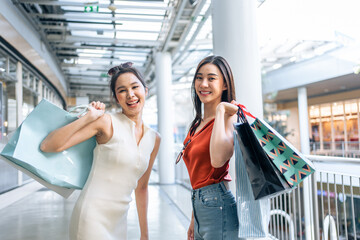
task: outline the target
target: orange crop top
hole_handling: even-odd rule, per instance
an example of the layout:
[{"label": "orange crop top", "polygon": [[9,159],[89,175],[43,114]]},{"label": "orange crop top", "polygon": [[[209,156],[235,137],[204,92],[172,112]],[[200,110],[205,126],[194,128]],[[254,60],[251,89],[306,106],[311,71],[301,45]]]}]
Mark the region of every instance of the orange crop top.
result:
[{"label": "orange crop top", "polygon": [[193,189],[196,189],[223,181],[231,181],[231,178],[228,172],[229,166],[229,159],[222,167],[218,168],[212,167],[210,157],[210,140],[213,127],[214,123],[214,119],[209,122],[200,130],[192,136],[190,135],[190,131],[185,139],[184,144],[185,148],[184,150],[183,159],[187,167],[189,174],[191,184]]}]

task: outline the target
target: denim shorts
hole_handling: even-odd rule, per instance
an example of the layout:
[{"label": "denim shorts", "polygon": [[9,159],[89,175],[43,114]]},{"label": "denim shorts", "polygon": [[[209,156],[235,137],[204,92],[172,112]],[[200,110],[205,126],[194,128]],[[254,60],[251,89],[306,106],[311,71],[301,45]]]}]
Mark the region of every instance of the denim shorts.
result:
[{"label": "denim shorts", "polygon": [[192,191],[192,201],[194,217],[194,239],[199,240],[233,240],[238,239],[238,230],[239,226],[237,214],[236,202],[232,193],[228,190],[223,182],[210,185]]}]

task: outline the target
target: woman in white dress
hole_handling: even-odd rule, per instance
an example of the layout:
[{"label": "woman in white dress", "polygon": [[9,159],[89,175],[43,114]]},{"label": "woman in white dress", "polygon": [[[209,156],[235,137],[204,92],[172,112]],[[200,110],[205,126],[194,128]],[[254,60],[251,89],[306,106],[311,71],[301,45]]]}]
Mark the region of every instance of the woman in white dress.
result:
[{"label": "woman in white dress", "polygon": [[148,90],[139,72],[129,62],[110,69],[108,73],[111,77],[110,88],[115,99],[122,109],[122,113],[110,114],[104,114],[105,105],[97,101],[92,103],[89,111],[86,115],[71,123],[50,133],[41,144],[41,150],[45,152],[60,152],[92,137],[96,136],[97,143],[94,152],[93,165],[86,183],[77,201],[72,214],[70,226],[70,240],[112,240],[127,239],[127,214],[133,190],[135,190],[135,195],[141,235],[141,240],[148,239],[147,209],[148,203],[148,183],[152,167],[160,145],[160,139],[159,134],[145,125],[142,120],[142,112]]}]

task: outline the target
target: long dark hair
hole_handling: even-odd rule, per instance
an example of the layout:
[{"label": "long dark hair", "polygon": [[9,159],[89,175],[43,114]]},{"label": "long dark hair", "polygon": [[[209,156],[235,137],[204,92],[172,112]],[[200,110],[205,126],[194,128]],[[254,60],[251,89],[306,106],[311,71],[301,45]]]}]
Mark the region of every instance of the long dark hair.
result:
[{"label": "long dark hair", "polygon": [[144,87],[145,88],[147,88],[144,80],[141,74],[136,68],[132,66],[134,64],[132,62],[128,62],[121,64],[118,66],[112,67],[112,68],[108,70],[108,75],[111,76],[110,85],[111,92],[117,103],[116,92],[115,88],[116,82],[118,78],[121,74],[128,73],[133,73],[139,80]]},{"label": "long dark hair", "polygon": [[191,89],[193,102],[196,113],[195,119],[192,122],[190,126],[190,134],[192,135],[195,131],[197,127],[200,123],[202,118],[202,113],[201,104],[202,104],[196,92],[195,87],[195,81],[199,70],[203,65],[208,64],[212,64],[216,66],[220,71],[223,77],[225,83],[227,87],[227,89],[223,91],[221,99],[222,102],[231,102],[232,100],[236,100],[235,93],[235,88],[233,76],[231,69],[227,61],[223,57],[219,56],[213,56],[209,56],[205,58],[198,64],[193,80]]}]

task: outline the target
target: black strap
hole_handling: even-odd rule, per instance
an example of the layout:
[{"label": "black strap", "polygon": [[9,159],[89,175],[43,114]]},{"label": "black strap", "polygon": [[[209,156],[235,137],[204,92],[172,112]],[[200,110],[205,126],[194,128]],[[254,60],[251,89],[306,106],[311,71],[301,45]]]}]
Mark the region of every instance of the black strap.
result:
[{"label": "black strap", "polygon": [[241,107],[238,107],[237,116],[237,121],[238,123],[242,122],[240,123],[245,123],[247,122],[247,118],[246,118],[244,113]]}]

